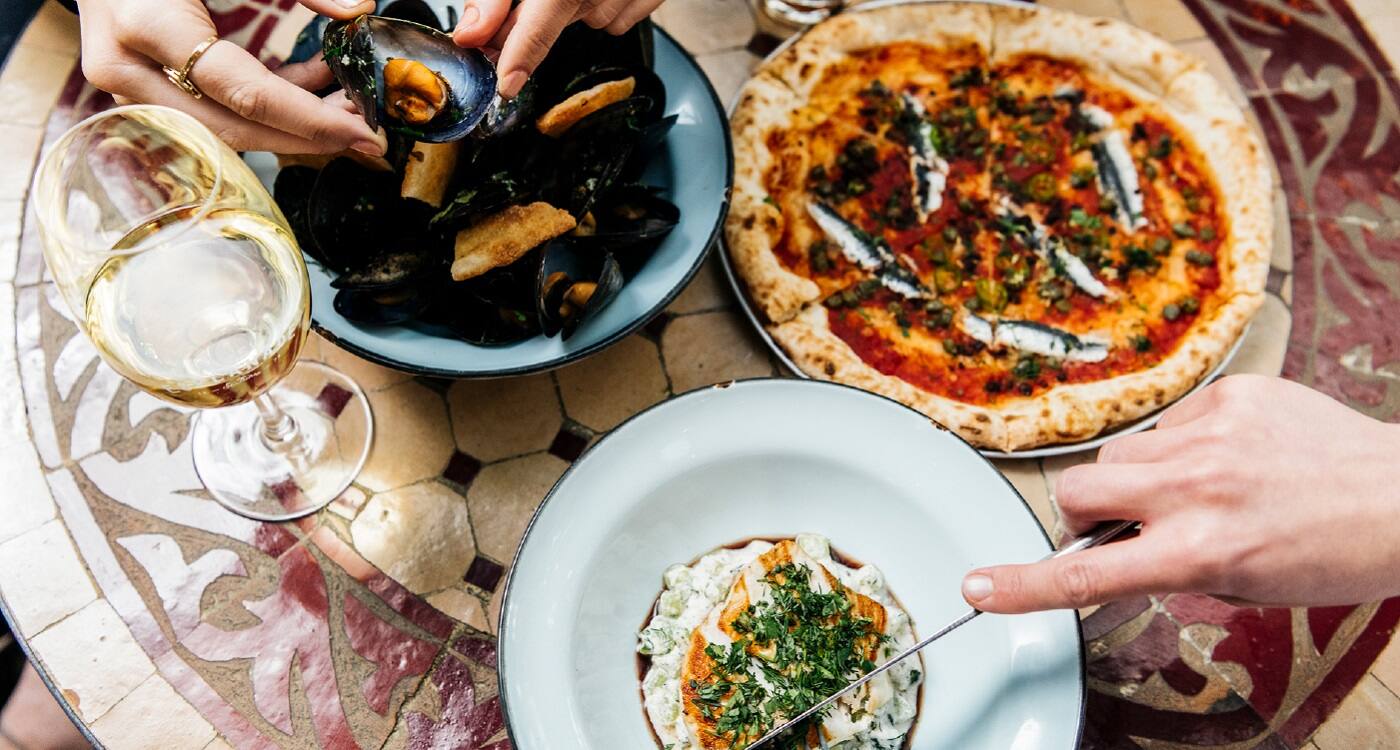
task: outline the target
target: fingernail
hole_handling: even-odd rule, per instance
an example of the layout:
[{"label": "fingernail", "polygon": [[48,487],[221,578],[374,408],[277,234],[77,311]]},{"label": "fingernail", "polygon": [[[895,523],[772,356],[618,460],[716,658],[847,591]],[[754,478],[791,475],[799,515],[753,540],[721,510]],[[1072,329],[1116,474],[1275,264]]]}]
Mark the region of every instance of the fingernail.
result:
[{"label": "fingernail", "polygon": [[366,140],[355,143],[351,148],[356,151],[371,156],[381,156],[385,153],[386,145],[373,141]]},{"label": "fingernail", "polygon": [[464,8],[456,26],[456,30],[463,30],[475,24],[480,19],[480,12],[474,5],[469,5]]},{"label": "fingernail", "polygon": [[522,71],[514,71],[503,77],[498,87],[500,94],[506,97],[513,97],[518,94],[528,79],[528,74]]},{"label": "fingernail", "polygon": [[993,583],[990,577],[980,574],[974,574],[966,577],[962,585],[962,593],[966,599],[973,602],[980,601],[991,595],[993,591]]},{"label": "fingernail", "polygon": [[337,4],[348,10],[357,8],[365,4],[365,0],[336,0]]}]

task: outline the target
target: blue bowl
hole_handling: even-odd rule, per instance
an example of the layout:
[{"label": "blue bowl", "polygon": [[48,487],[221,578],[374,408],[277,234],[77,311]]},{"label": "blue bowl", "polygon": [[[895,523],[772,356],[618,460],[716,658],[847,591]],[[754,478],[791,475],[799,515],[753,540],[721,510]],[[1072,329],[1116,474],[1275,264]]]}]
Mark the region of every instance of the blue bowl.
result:
[{"label": "blue bowl", "polygon": [[[332,273],[308,260],[312,291],[312,327],[324,337],[356,355],[386,366],[416,374],[450,378],[485,378],[533,373],[552,369],[583,359],[626,337],[664,309],[687,285],[716,241],[726,213],[733,176],[733,160],[727,120],[718,96],[697,63],[674,39],[658,28],[655,47],[655,70],[667,87],[667,114],[678,114],[678,121],[645,170],[641,181],[663,189],[663,195],[681,208],[680,222],[610,305],[580,327],[568,341],[540,336],[503,346],[485,347],[450,337],[446,332],[419,325],[366,326],[348,321],[333,309]],[[251,152],[244,157],[270,190],[277,171],[276,159],[269,153]]]}]

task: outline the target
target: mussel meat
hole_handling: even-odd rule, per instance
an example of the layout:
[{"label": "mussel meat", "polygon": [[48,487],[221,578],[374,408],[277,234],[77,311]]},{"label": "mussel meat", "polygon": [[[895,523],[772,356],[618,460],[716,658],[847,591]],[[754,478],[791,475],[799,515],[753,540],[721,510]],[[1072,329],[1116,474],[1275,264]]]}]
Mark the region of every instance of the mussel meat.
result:
[{"label": "mussel meat", "polygon": [[496,80],[494,68],[479,51],[459,48],[448,35],[429,26],[400,19],[369,15],[327,25],[322,44],[326,63],[371,128],[383,127],[421,141],[437,143],[458,140],[470,133],[486,114],[495,96]]},{"label": "mussel meat", "polygon": [[560,334],[567,341],[582,323],[594,316],[616,298],[624,283],[622,271],[615,258],[609,252],[600,256],[584,253],[572,242],[565,240],[555,240],[542,249],[536,289],[539,321],[545,336]]}]

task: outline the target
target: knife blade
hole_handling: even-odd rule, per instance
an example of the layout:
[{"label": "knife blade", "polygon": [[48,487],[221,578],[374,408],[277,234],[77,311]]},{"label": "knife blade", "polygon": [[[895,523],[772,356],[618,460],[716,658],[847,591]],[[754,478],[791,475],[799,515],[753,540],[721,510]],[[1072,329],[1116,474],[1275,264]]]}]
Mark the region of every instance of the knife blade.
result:
[{"label": "knife blade", "polygon": [[[868,673],[747,745],[744,750],[756,750],[782,736],[831,705],[841,697],[867,683],[899,662],[971,621],[983,613],[973,608],[922,640],[898,654]],[[1137,527],[1139,523],[1132,521],[1105,522],[1054,553],[1044,557],[1041,561],[1062,557],[1109,542]]]}]

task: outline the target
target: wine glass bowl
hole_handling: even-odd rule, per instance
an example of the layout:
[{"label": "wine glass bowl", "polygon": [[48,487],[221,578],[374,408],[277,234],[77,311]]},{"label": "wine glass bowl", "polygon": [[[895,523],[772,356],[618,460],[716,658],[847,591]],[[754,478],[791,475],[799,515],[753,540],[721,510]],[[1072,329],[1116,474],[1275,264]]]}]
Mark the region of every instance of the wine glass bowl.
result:
[{"label": "wine glass bowl", "polygon": [[105,361],[121,375],[158,398],[199,409],[190,437],[195,468],[213,498],[238,513],[263,520],[283,520],[313,513],[344,491],[363,464],[372,440],[372,423],[362,391],[344,375],[314,363],[296,365],[309,328],[310,285],[299,247],[275,202],[240,158],[194,118],[172,109],[139,105],[108,110],[83,121],[59,138],[37,169],[34,196],[44,254],[65,302]]}]

